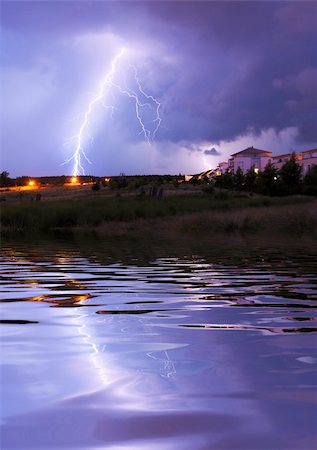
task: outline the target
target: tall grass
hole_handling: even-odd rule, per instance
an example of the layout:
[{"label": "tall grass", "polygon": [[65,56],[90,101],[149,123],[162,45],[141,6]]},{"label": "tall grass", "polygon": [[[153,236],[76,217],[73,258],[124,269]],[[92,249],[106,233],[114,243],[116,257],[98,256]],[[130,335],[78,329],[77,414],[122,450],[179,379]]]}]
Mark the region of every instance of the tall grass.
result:
[{"label": "tall grass", "polygon": [[[184,195],[167,197],[159,200],[140,197],[122,197],[100,198],[30,203],[10,203],[2,205],[1,223],[2,231],[20,232],[29,231],[37,231],[46,232],[56,229],[95,228],[110,223],[130,224],[134,222],[147,222],[153,227],[153,221],[162,226],[166,220],[174,217],[183,224],[183,231],[187,226],[187,231],[198,229],[208,231],[209,227],[215,231],[222,231],[229,232],[237,230],[254,231],[261,228],[267,220],[269,210],[274,211],[275,222],[296,206],[302,207],[301,212],[286,221],[283,226],[292,229],[298,229],[307,225],[307,220],[311,225],[317,217],[309,215],[309,219],[305,219],[304,210],[316,209],[316,202],[310,198],[299,197],[295,198],[278,198],[210,196],[205,195],[199,196]],[[256,210],[260,210],[257,215]]]},{"label": "tall grass", "polygon": [[304,235],[311,236],[317,236],[317,205],[315,201],[313,206],[306,204],[297,204],[273,205],[269,207],[243,208],[227,211],[206,211],[198,216],[185,216],[180,226],[181,230],[205,234],[208,233],[223,233],[230,234],[234,233],[249,234],[263,232],[269,237],[275,234],[284,234],[300,236]]}]

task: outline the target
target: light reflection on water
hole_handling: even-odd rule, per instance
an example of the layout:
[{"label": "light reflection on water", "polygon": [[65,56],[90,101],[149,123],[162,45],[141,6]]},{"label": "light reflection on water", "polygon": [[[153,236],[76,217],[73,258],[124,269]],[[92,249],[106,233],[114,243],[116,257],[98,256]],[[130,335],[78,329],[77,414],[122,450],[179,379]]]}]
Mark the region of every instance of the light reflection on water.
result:
[{"label": "light reflection on water", "polygon": [[1,262],[1,351],[2,419],[1,448],[28,449],[76,448],[81,449],[107,448],[112,449],[314,449],[316,444],[316,411],[314,401],[316,378],[316,336],[317,260],[304,254],[272,260],[265,258],[237,263],[229,260],[224,263],[199,256],[158,257],[149,262],[102,260],[95,255],[85,258],[77,251],[12,248],[6,247]]}]

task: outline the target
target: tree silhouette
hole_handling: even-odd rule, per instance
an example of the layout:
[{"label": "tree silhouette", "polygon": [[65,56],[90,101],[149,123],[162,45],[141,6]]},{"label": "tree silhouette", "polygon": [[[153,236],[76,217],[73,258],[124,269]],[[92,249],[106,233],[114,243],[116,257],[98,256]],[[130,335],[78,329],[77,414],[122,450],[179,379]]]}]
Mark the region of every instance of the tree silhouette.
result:
[{"label": "tree silhouette", "polygon": [[312,195],[317,195],[317,166],[315,165],[310,168],[304,177],[302,190],[303,194]]},{"label": "tree silhouette", "polygon": [[278,171],[270,161],[265,167],[263,171],[259,173],[258,188],[259,193],[266,195],[274,196],[275,195],[279,195],[281,190],[281,181],[279,176]]},{"label": "tree silhouette", "polygon": [[255,192],[257,187],[257,181],[258,177],[255,171],[255,167],[256,166],[252,165],[245,175],[245,189],[250,192]]},{"label": "tree silhouette", "polygon": [[9,173],[7,171],[3,171],[0,175],[0,186],[3,187],[7,187],[12,185],[12,181],[9,176]]},{"label": "tree silhouette", "polygon": [[242,190],[244,186],[245,177],[244,177],[242,169],[239,167],[238,167],[236,172],[234,175],[234,186],[238,191]]},{"label": "tree silhouette", "polygon": [[282,166],[279,173],[281,178],[283,193],[287,195],[292,195],[300,192],[300,188],[302,173],[302,166],[298,164],[296,160],[296,156],[295,152],[293,152],[290,159]]}]

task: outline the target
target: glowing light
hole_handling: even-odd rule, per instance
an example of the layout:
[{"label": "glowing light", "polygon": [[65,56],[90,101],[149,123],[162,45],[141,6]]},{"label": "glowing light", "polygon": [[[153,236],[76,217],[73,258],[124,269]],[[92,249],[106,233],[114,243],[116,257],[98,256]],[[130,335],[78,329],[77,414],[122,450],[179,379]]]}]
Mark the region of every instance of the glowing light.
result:
[{"label": "glowing light", "polygon": [[107,184],[108,183],[112,180],[110,178],[106,177],[105,176],[104,180]]},{"label": "glowing light", "polygon": [[[75,149],[71,157],[62,164],[73,162],[73,176],[85,175],[85,171],[83,165],[83,161],[91,163],[85,152],[84,143],[85,139],[91,137],[88,130],[91,117],[96,105],[101,103],[106,108],[111,110],[112,116],[115,108],[112,104],[108,105],[104,103],[104,98],[112,94],[114,90],[134,100],[136,117],[141,129],[141,133],[149,144],[153,141],[162,121],[160,114],[161,103],[151,95],[147,94],[143,89],[135,66],[129,66],[133,71],[136,90],[126,85],[126,81],[122,82],[115,80],[116,75],[118,71],[118,66],[123,57],[126,52],[126,48],[122,48],[114,58],[111,63],[110,69],[99,86],[99,90],[94,97],[89,103],[85,112],[77,134],[68,140],[67,144],[71,144],[75,143]],[[155,108],[154,119],[150,122],[153,126],[149,127],[142,117],[141,111],[145,107]]]},{"label": "glowing light", "polygon": [[45,295],[41,295],[39,296],[35,296],[31,298],[31,301],[37,301],[41,302],[46,301],[46,299]]},{"label": "glowing light", "polygon": [[36,184],[34,180],[29,180],[28,185],[30,187],[35,187]]},{"label": "glowing light", "polygon": [[78,182],[78,178],[75,176],[74,175],[71,179],[71,183],[73,184],[77,184]]},{"label": "glowing light", "polygon": [[254,168],[254,171],[257,175],[259,172],[259,168]]}]

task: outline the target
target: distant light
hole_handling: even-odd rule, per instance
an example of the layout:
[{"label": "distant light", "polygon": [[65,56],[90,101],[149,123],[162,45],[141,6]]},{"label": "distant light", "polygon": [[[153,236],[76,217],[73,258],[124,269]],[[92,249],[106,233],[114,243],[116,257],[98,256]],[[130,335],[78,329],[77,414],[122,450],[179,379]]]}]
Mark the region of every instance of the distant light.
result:
[{"label": "distant light", "polygon": [[75,176],[74,175],[71,179],[71,183],[74,184],[78,183],[78,178]]},{"label": "distant light", "polygon": [[277,178],[278,177],[274,176],[274,180],[277,180]]},{"label": "distant light", "polygon": [[259,168],[254,168],[254,171],[257,175],[259,172]]},{"label": "distant light", "polygon": [[33,180],[29,180],[28,184],[30,187],[34,187],[35,185],[35,181]]},{"label": "distant light", "polygon": [[112,180],[110,178],[106,177],[105,176],[104,180],[107,184],[108,183]]}]

